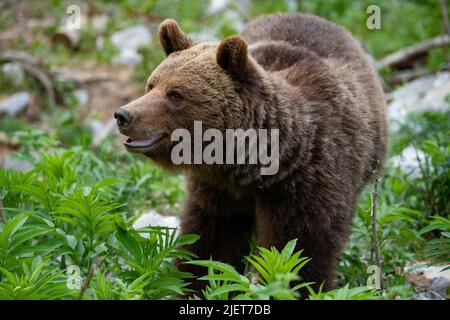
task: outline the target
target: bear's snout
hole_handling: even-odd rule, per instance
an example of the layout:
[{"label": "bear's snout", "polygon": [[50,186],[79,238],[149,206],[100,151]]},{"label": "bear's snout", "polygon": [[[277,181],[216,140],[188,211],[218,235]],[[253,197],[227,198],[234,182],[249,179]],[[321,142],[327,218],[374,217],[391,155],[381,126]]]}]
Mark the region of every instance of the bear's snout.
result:
[{"label": "bear's snout", "polygon": [[114,117],[117,121],[117,123],[119,127],[128,126],[130,123],[133,117],[133,115],[129,112],[121,108],[120,108],[114,113]]}]

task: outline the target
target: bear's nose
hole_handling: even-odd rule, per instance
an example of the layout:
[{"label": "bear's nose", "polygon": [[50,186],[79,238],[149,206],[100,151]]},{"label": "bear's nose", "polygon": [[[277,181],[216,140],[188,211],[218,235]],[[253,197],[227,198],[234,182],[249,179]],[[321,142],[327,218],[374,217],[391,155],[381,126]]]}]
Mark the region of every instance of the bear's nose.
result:
[{"label": "bear's nose", "polygon": [[114,118],[117,119],[117,124],[120,126],[125,126],[129,124],[132,118],[132,114],[127,111],[119,108],[114,114]]}]

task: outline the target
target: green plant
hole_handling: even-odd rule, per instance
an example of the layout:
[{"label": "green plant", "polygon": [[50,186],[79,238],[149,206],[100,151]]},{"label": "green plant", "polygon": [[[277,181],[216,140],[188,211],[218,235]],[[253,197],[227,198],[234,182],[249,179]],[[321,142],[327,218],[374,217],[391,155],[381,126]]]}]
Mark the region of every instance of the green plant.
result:
[{"label": "green plant", "polygon": [[58,299],[73,296],[75,292],[67,288],[62,272],[54,269],[50,270],[45,270],[44,268],[48,267],[40,256],[37,256],[29,263],[22,262],[20,272],[16,273],[13,273],[2,267],[0,267],[1,274],[5,276],[6,280],[0,282],[0,300],[38,300],[45,299],[45,300]]},{"label": "green plant", "polygon": [[[119,245],[114,247],[115,251],[118,256],[122,258],[128,267],[119,271],[119,277],[123,279],[128,283],[135,281],[139,278],[146,283],[143,288],[144,292],[144,297],[148,299],[160,299],[168,296],[181,295],[188,292],[185,287],[189,284],[183,280],[190,277],[190,274],[178,271],[177,267],[172,264],[169,260],[174,259],[187,260],[195,256],[181,246],[191,244],[198,240],[198,236],[194,235],[186,235],[177,237],[175,229],[163,227],[150,227],[139,230],[139,232],[132,229],[126,230],[118,225],[116,233],[116,238]],[[147,237],[140,236],[141,233],[147,234]]]},{"label": "green plant", "polygon": [[32,240],[37,237],[48,235],[53,232],[52,228],[47,225],[28,221],[30,214],[25,213],[21,213],[16,215],[4,225],[0,223],[0,267],[7,268],[8,270],[12,270],[20,264],[21,260],[33,253],[50,253],[62,244],[59,240],[51,241],[45,244],[41,243],[41,244],[32,243]]},{"label": "green plant", "polygon": [[349,288],[348,283],[344,287],[326,292],[322,292],[322,288],[321,287],[317,293],[310,287],[308,287],[309,293],[310,293],[309,300],[374,300],[379,298],[376,290],[370,289],[366,287],[361,287]]},{"label": "green plant", "polygon": [[[440,230],[440,237],[432,239],[427,242],[426,253],[426,258],[433,258],[434,263],[450,263],[450,220],[439,216],[435,216],[430,224],[426,227],[420,230],[420,233],[423,234],[433,231]],[[446,270],[450,269],[450,265],[442,269]]]},{"label": "green plant", "polygon": [[209,285],[203,292],[205,299],[232,299],[241,300],[264,299],[274,298],[275,299],[290,300],[298,298],[300,295],[298,291],[312,283],[303,283],[297,284],[291,287],[291,282],[300,280],[298,273],[301,269],[310,259],[301,256],[301,251],[294,253],[296,244],[296,240],[291,240],[281,252],[274,248],[270,250],[260,247],[258,247],[259,254],[254,254],[246,259],[255,269],[259,273],[250,273],[258,283],[254,283],[247,277],[240,274],[231,266],[217,261],[209,260],[191,261],[187,263],[208,268],[208,275],[202,277],[199,279],[208,281]]}]

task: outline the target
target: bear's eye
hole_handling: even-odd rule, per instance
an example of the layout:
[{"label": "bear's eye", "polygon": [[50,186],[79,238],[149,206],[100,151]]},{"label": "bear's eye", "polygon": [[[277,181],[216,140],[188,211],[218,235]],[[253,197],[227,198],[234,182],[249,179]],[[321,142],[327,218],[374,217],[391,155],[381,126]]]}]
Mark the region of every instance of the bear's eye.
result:
[{"label": "bear's eye", "polygon": [[178,102],[184,99],[184,98],[179,92],[175,91],[169,91],[167,95],[168,95],[169,99],[173,101]]}]

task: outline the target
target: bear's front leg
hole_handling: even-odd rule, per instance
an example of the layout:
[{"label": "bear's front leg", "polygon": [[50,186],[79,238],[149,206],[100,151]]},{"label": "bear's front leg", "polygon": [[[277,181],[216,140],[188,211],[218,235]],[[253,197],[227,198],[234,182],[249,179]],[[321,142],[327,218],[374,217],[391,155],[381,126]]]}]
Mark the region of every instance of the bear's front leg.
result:
[{"label": "bear's front leg", "polygon": [[[254,202],[246,199],[238,199],[227,193],[219,190],[209,185],[205,185],[201,183],[190,181],[184,211],[181,216],[181,234],[196,234],[201,237],[196,243],[186,246],[185,248],[196,254],[200,260],[213,258],[212,259],[228,263],[232,265],[242,272],[243,265],[242,258],[249,253],[249,241],[252,231],[254,223]],[[181,263],[179,265],[181,270],[191,272],[197,277],[206,274],[206,268]],[[195,281],[194,286],[197,290],[202,288],[208,283],[205,281]]]},{"label": "bear's front leg", "polygon": [[[258,245],[268,248],[273,246],[280,250],[292,239],[297,239],[297,250],[303,250],[302,255],[312,258],[300,272],[303,282],[314,282],[313,288],[317,291],[323,282],[323,291],[332,289],[334,285],[336,262],[347,237],[351,223],[349,209],[332,205],[327,197],[321,197],[321,195],[309,195],[305,197],[301,189],[290,188],[288,184],[284,187],[275,188],[257,197],[256,204],[256,231]],[[303,299],[307,293],[305,289],[301,292]]]}]

